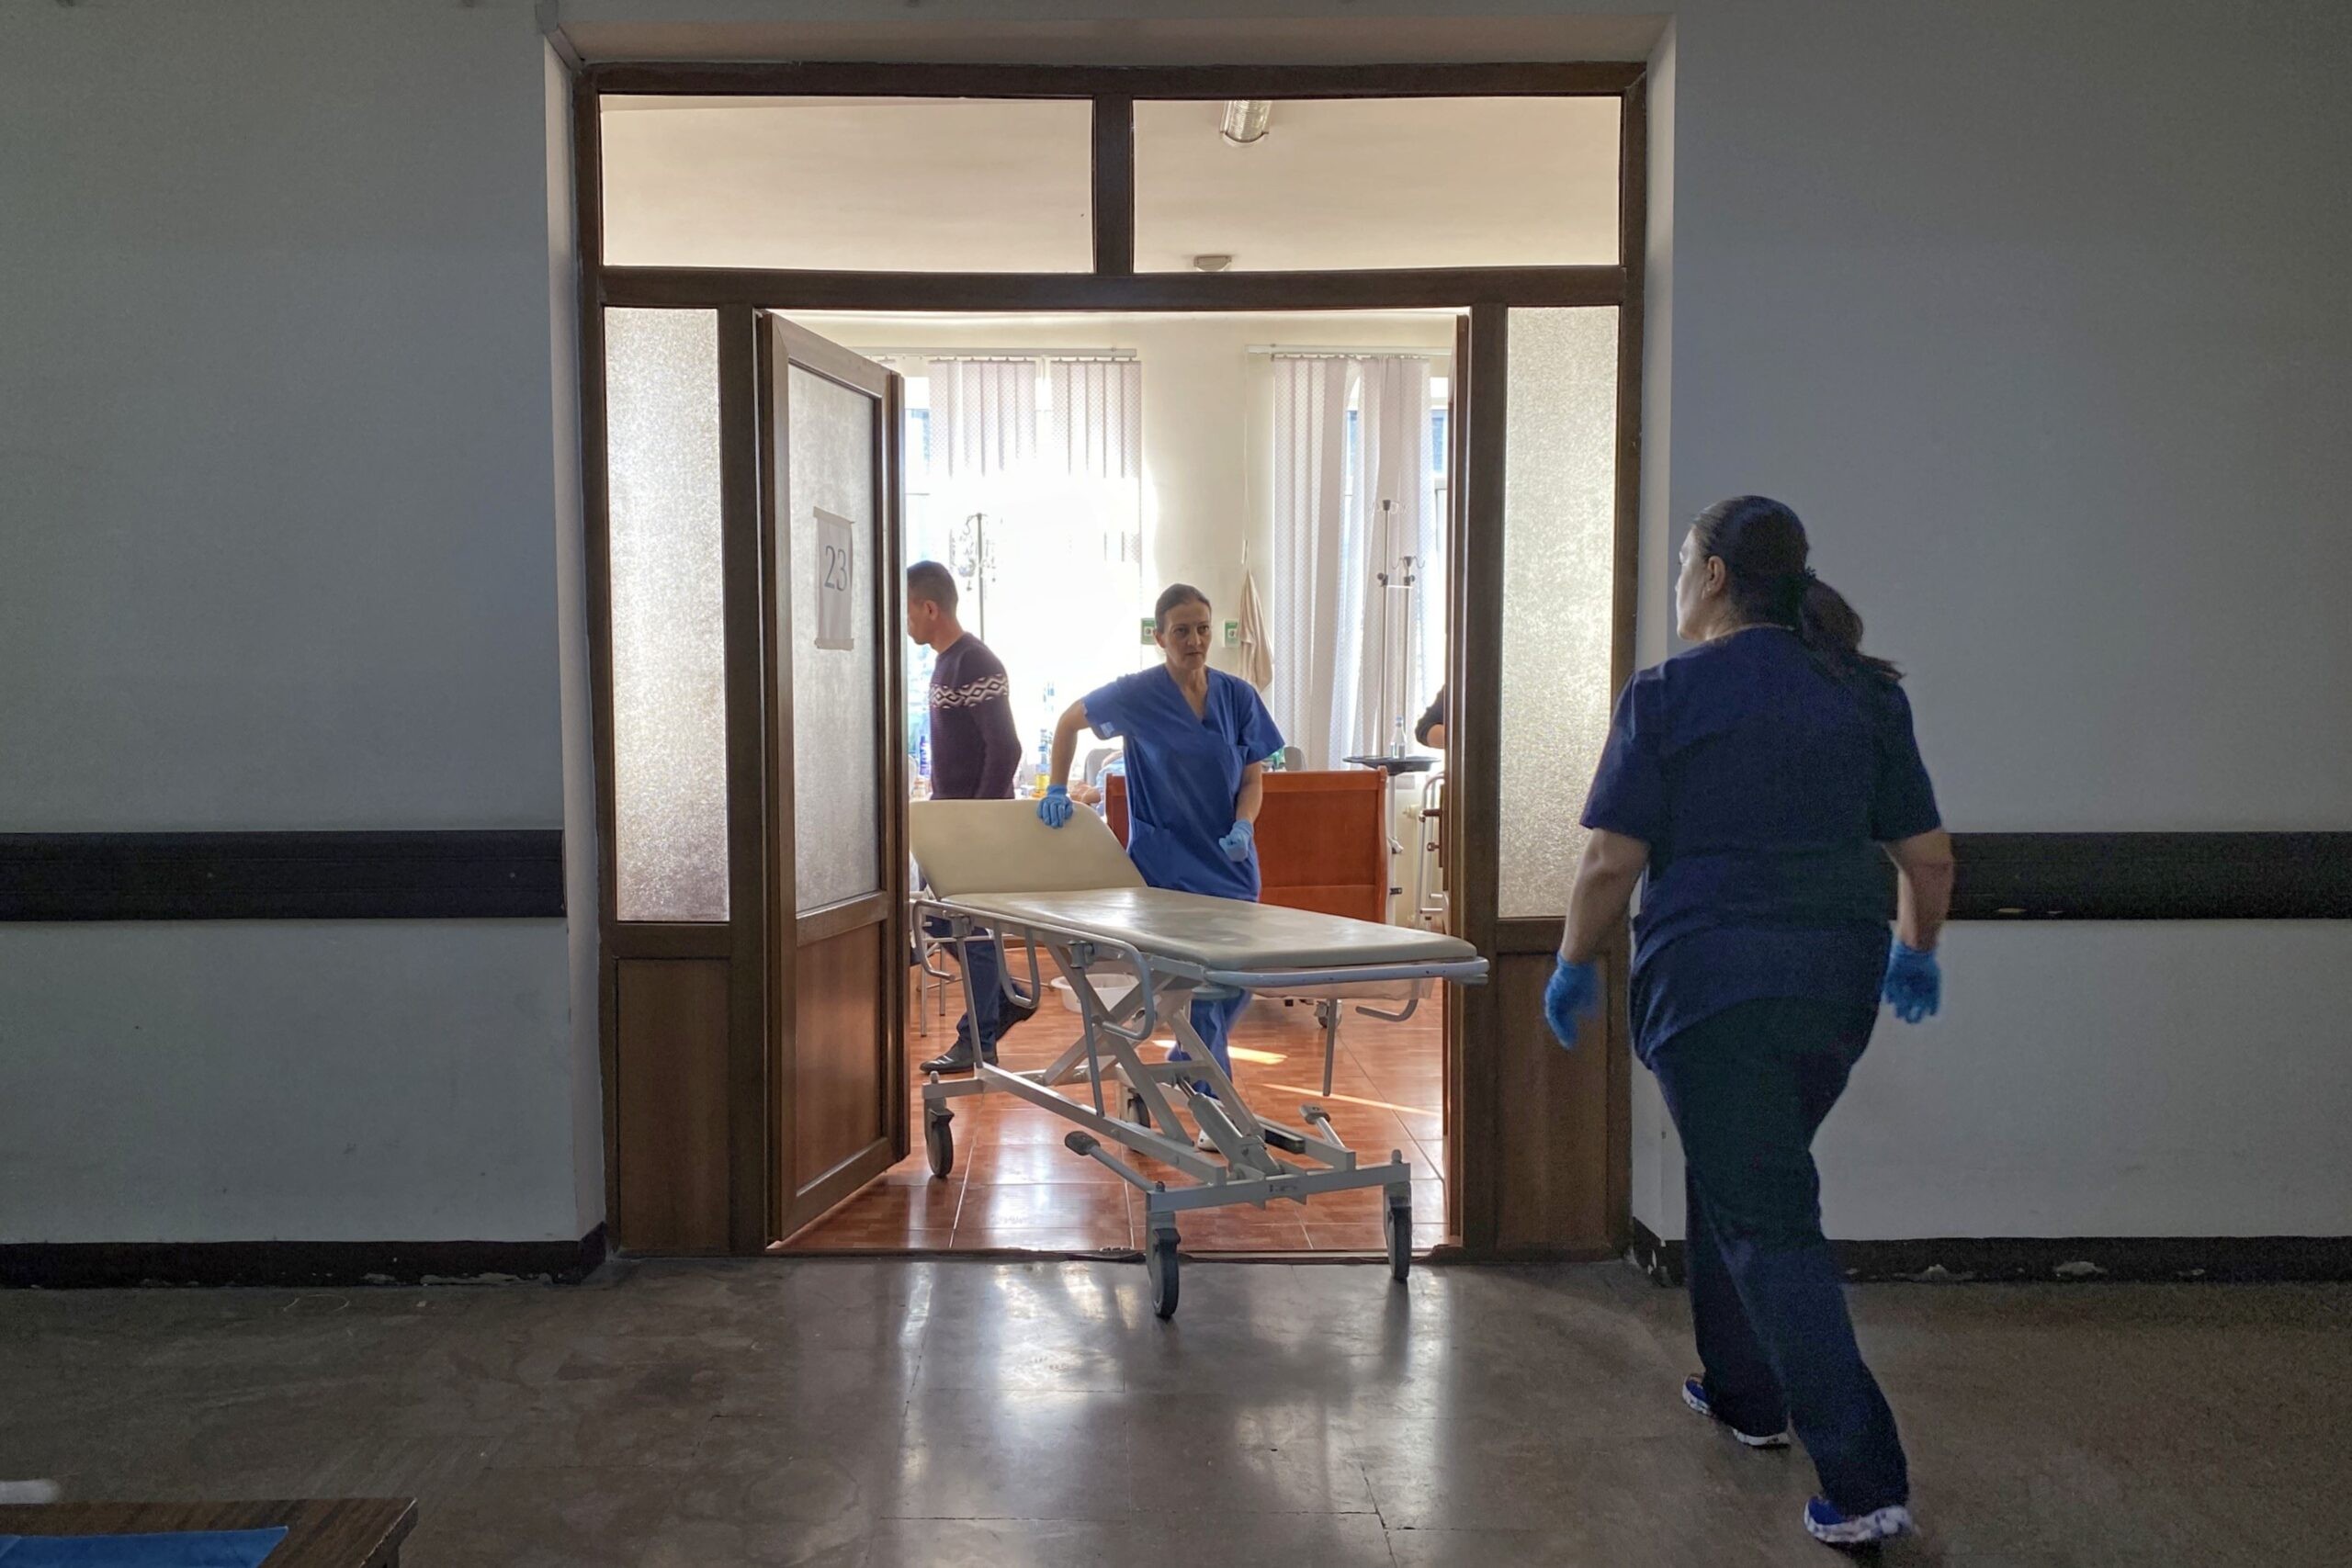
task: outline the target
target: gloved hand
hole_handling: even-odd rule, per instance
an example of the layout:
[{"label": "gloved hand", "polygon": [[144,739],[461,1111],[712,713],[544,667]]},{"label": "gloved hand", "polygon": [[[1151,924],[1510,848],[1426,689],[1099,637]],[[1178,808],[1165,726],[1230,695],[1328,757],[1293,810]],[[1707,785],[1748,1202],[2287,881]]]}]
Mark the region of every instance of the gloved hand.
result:
[{"label": "gloved hand", "polygon": [[1546,1021],[1563,1048],[1574,1050],[1581,1021],[1598,1011],[1600,1000],[1601,976],[1598,962],[1570,963],[1564,957],[1557,959],[1544,998]]},{"label": "gloved hand", "polygon": [[1246,820],[1236,819],[1227,834],[1218,840],[1219,846],[1229,860],[1238,863],[1248,860],[1254,841],[1254,831],[1252,824]]},{"label": "gloved hand", "polygon": [[1912,949],[1897,938],[1893,941],[1883,991],[1883,996],[1902,1022],[1916,1024],[1938,1012],[1940,999],[1940,967],[1933,953]]},{"label": "gloved hand", "polygon": [[1064,785],[1057,784],[1048,787],[1037,808],[1037,817],[1050,828],[1060,829],[1072,818],[1075,808]]}]

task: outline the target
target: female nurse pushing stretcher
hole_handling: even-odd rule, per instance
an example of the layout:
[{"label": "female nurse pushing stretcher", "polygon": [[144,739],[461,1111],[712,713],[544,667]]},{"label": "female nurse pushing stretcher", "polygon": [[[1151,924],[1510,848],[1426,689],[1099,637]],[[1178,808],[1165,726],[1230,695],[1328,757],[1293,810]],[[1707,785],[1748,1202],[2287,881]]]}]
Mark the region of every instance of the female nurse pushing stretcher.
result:
[{"label": "female nurse pushing stretcher", "polygon": [[[1953,862],[1895,670],[1860,651],[1860,619],[1808,566],[1809,543],[1794,513],[1774,500],[1745,495],[1709,508],[1685,538],[1676,594],[1679,634],[1699,646],[1636,676],[1623,694],[1582,818],[1592,834],[1580,865],[1545,1012],[1564,1046],[1599,1001],[1598,953],[1645,876],[1629,1002],[1636,1052],[1658,1079],[1686,1157],[1686,1269],[1702,1373],[1685,1382],[1683,1400],[1757,1449],[1785,1447],[1792,1425],[1821,1478],[1804,1521],[1814,1537],[1838,1546],[1863,1546],[1909,1530],[1907,1464],[1889,1405],[1858,1350],[1837,1265],[1822,1231],[1812,1141],[1869,1042],[1882,995],[1908,1023],[1937,1011],[1941,978],[1933,950],[1950,902]],[[1897,929],[1889,947],[1884,858],[1898,873]]]},{"label": "female nurse pushing stretcher", "polygon": [[[1165,656],[1163,665],[1115,679],[1069,706],[1057,724],[1040,818],[1057,829],[1069,820],[1075,809],[1065,785],[1081,728],[1125,740],[1130,857],[1148,886],[1160,888],[1255,901],[1261,889],[1253,826],[1261,804],[1263,763],[1285,744],[1256,691],[1248,682],[1208,667],[1213,607],[1200,590],[1180,582],[1162,592],[1156,605],[1154,638]],[[1189,1022],[1229,1078],[1231,1070],[1225,1035],[1248,998],[1193,1001]],[[1186,1059],[1180,1045],[1170,1059]],[[1203,1134],[1201,1147],[1215,1148]]]}]

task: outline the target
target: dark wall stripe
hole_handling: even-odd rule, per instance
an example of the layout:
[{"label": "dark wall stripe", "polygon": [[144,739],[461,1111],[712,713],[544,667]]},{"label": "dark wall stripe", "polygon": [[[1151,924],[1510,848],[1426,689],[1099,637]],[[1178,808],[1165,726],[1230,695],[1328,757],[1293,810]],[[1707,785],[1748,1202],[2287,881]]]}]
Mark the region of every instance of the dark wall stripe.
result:
[{"label": "dark wall stripe", "polygon": [[600,1224],[580,1240],[548,1242],[329,1242],[0,1244],[0,1288],[77,1289],[153,1286],[251,1286],[286,1288],[354,1288],[368,1285],[416,1285],[440,1282],[579,1281],[603,1263],[607,1248],[605,1227]]},{"label": "dark wall stripe", "polygon": [[[560,918],[565,914],[561,831],[548,829],[349,832],[0,834],[0,920]],[[2352,832],[2139,833],[1961,833],[1954,837],[1960,866],[1952,919],[1962,920],[2352,919]]]},{"label": "dark wall stripe", "polygon": [[559,918],[565,914],[562,832],[548,830],[0,834],[0,921]]},{"label": "dark wall stripe", "polygon": [[[1922,1283],[2148,1281],[2176,1282],[2338,1281],[2352,1280],[2352,1236],[2246,1236],[2235,1237],[1937,1238],[1833,1242],[1841,1269],[1850,1281],[1868,1282],[1910,1281]],[[1637,1221],[1627,1259],[1662,1286],[1684,1283],[1685,1243],[1662,1240]]]},{"label": "dark wall stripe", "polygon": [[1952,919],[1971,920],[2025,919],[2126,920],[2352,919],[2352,832],[2089,832],[2082,833],[1956,833],[1958,869]]}]

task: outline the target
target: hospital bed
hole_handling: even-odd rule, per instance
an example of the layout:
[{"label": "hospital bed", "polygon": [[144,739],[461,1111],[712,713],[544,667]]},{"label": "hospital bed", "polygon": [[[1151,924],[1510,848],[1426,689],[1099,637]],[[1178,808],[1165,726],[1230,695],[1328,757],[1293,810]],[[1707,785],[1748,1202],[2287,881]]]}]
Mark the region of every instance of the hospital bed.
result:
[{"label": "hospital bed", "polygon": [[[1102,819],[1080,810],[1059,830],[1039,821],[1033,801],[922,801],[910,807],[910,845],[932,890],[916,911],[943,918],[956,944],[989,935],[1026,953],[1025,964],[1008,950],[1001,984],[1010,1000],[1034,1009],[1049,964],[1080,998],[1080,1035],[1046,1067],[1021,1072],[982,1064],[970,1077],[930,1078],[923,1087],[926,1156],[934,1177],[953,1170],[955,1100],[1006,1093],[1073,1122],[1066,1147],[1104,1165],[1145,1194],[1148,1262],[1155,1311],[1165,1319],[1178,1305],[1178,1216],[1196,1208],[1304,1201],[1317,1193],[1380,1188],[1389,1269],[1401,1281],[1410,1267],[1412,1167],[1396,1151],[1370,1161],[1345,1145],[1318,1104],[1300,1108],[1308,1131],[1261,1119],[1249,1107],[1189,1025],[1189,1003],[1244,992],[1291,995],[1305,987],[1420,980],[1483,983],[1487,964],[1470,945],[1440,933],[1332,915],[1148,887]],[[1192,1180],[1185,1186],[1148,1175],[1104,1145],[1144,1156]],[[1144,1051],[1164,1029],[1192,1058],[1173,1063]],[[1214,1155],[1195,1147],[1194,1130],[1216,1145]]]}]

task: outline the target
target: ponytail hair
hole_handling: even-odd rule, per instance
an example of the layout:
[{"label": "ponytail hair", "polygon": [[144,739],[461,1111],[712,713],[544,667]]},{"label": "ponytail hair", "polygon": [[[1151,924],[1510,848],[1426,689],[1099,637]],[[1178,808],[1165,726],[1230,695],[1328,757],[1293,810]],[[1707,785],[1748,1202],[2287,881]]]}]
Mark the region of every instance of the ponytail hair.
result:
[{"label": "ponytail hair", "polygon": [[1820,580],[1807,563],[1810,547],[1802,523],[1787,505],[1763,496],[1745,495],[1724,500],[1701,513],[1692,525],[1701,555],[1721,559],[1726,568],[1728,594],[1735,609],[1749,623],[1781,626],[1795,633],[1819,663],[1838,677],[1868,676],[1892,682],[1902,678],[1894,663],[1861,652],[1863,624],[1859,614],[1840,592]]}]

